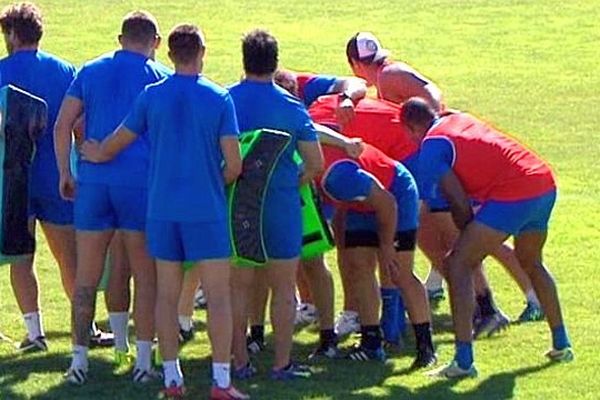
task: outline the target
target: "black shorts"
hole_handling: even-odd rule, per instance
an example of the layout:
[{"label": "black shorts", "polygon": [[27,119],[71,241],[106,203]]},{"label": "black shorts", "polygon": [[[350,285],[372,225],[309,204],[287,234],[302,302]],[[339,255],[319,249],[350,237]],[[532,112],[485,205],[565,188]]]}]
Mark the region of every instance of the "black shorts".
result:
[{"label": "black shorts", "polygon": [[[345,248],[366,247],[379,247],[379,238],[377,232],[365,230],[361,231],[345,231]],[[396,232],[394,240],[394,246],[397,251],[414,251],[416,248],[417,234],[417,230],[409,230],[403,231]]]}]

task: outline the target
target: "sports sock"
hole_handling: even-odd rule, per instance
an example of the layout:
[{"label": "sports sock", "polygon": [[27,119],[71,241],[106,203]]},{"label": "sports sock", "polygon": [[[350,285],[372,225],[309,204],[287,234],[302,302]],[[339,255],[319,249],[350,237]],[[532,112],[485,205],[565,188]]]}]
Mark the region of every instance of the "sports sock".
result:
[{"label": "sports sock", "polygon": [[431,323],[427,322],[425,323],[413,324],[414,334],[415,332],[416,347],[418,351],[422,351],[429,350],[433,351],[434,350],[432,338],[432,334]]},{"label": "sports sock", "polygon": [[378,350],[381,346],[382,340],[381,329],[379,325],[371,325],[367,326],[361,326],[361,346],[367,349],[372,350]]},{"label": "sports sock", "polygon": [[230,363],[212,363],[212,368],[213,380],[216,385],[220,388],[227,388],[231,385],[230,370]]},{"label": "sports sock", "polygon": [[488,289],[486,289],[483,294],[476,296],[476,301],[480,309],[481,315],[482,317],[486,317],[494,315],[497,312],[497,308],[494,302],[492,292]]},{"label": "sports sock", "polygon": [[398,331],[400,335],[404,335],[406,331],[406,310],[405,305],[403,299],[402,293],[400,289],[398,289],[398,294],[399,292],[398,299]]},{"label": "sports sock", "polygon": [[111,329],[114,334],[115,345],[114,346],[116,350],[127,352],[129,349],[128,332],[129,312],[109,312],[109,321]]},{"label": "sports sock", "polygon": [[454,359],[457,363],[460,368],[466,370],[472,366],[473,362],[473,353],[472,342],[466,342],[456,341],[455,348],[456,353]]},{"label": "sports sock", "polygon": [[193,326],[192,317],[190,316],[182,315],[178,315],[178,318],[180,329],[187,331],[191,330]]},{"label": "sports sock", "polygon": [[84,346],[77,345],[73,345],[72,350],[73,356],[71,366],[74,369],[80,369],[86,371],[88,370],[88,347]]},{"label": "sports sock", "polygon": [[179,359],[174,359],[176,360],[164,361],[163,363],[164,381],[165,387],[170,387],[173,382],[174,382],[176,386],[182,386],[184,382],[182,371],[180,365]]},{"label": "sports sock", "polygon": [[430,270],[425,283],[426,289],[430,291],[441,289],[442,289],[443,280],[443,276],[433,267],[431,265]]},{"label": "sports sock", "polygon": [[250,336],[253,340],[263,342],[264,340],[264,333],[265,329],[264,325],[252,325],[250,328]]},{"label": "sports sock", "polygon": [[323,346],[336,345],[337,341],[337,335],[335,334],[334,329],[322,329],[324,330],[320,330],[320,342],[321,346]]},{"label": "sports sock", "polygon": [[563,324],[559,326],[552,329],[552,336],[553,348],[557,350],[561,350],[571,346],[566,328]]},{"label": "sports sock", "polygon": [[383,331],[383,337],[385,341],[392,343],[398,343],[400,338],[400,333],[398,327],[398,301],[399,293],[396,288],[381,288],[380,290],[382,302],[382,313],[380,322],[381,328]]},{"label": "sports sock", "polygon": [[538,298],[533,288],[532,288],[527,291],[526,296],[527,302],[535,305],[540,306],[540,303]]},{"label": "sports sock", "polygon": [[136,357],[135,367],[138,369],[144,370],[146,371],[151,369],[152,347],[152,341],[142,341],[138,340],[136,343],[137,352]]},{"label": "sports sock", "polygon": [[31,312],[23,315],[24,322],[28,333],[28,339],[32,341],[41,336],[44,336],[43,326],[41,312],[39,311]]}]

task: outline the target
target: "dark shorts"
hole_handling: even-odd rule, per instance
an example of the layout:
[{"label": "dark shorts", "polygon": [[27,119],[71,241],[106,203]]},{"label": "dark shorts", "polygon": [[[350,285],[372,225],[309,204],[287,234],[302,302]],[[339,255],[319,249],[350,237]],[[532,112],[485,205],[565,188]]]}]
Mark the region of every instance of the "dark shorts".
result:
[{"label": "dark shorts", "polygon": [[[379,247],[379,237],[377,233],[371,230],[365,230],[361,231],[346,231],[345,236],[345,248],[368,247]],[[394,246],[397,251],[414,251],[416,247],[417,235],[416,230],[400,231],[395,233]]]}]

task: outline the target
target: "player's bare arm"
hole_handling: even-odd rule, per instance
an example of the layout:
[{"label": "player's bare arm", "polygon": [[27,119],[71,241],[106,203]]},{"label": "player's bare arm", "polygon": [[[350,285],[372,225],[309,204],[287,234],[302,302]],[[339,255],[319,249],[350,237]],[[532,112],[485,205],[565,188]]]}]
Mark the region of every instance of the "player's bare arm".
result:
[{"label": "player's bare arm", "polygon": [[304,170],[300,180],[300,184],[309,183],[324,170],[324,159],[322,154],[320,145],[318,141],[298,141],[298,150],[304,162]]},{"label": "player's bare arm", "polygon": [[107,137],[101,142],[91,139],[84,142],[80,148],[80,152],[84,160],[96,163],[100,163],[110,161],[118,154],[137,139],[138,135],[121,125],[117,130]]},{"label": "player's bare arm", "polygon": [[224,160],[223,176],[226,184],[229,184],[235,181],[241,173],[242,169],[242,162],[239,141],[237,136],[225,136],[220,139],[220,145]]},{"label": "player's bare arm", "polygon": [[68,95],[64,100],[59,111],[54,131],[55,146],[55,150],[59,175],[59,189],[61,196],[65,199],[72,200],[75,195],[75,185],[70,166],[70,158],[72,139],[72,133],[76,122],[82,113],[83,109],[83,103],[78,99]]}]

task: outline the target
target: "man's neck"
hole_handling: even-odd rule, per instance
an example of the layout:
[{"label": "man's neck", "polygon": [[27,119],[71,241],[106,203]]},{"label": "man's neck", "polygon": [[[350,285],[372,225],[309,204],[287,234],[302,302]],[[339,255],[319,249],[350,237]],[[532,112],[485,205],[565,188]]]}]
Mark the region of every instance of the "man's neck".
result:
[{"label": "man's neck", "polygon": [[131,45],[122,45],[122,50],[128,51],[134,53],[142,55],[149,58],[151,54],[151,50],[144,46],[139,46],[129,44]]},{"label": "man's neck", "polygon": [[259,74],[261,75],[256,74],[246,73],[245,75],[245,79],[250,81],[261,82],[265,83],[272,82],[274,74],[273,73],[265,74]]},{"label": "man's neck", "polygon": [[176,74],[180,75],[189,76],[196,76],[202,73],[202,69],[199,66],[191,64],[178,64],[180,65],[175,65],[175,70]]},{"label": "man's neck", "polygon": [[14,53],[22,51],[36,51],[39,49],[39,45],[38,44],[35,44],[31,45],[15,45],[12,50],[12,53]]}]

